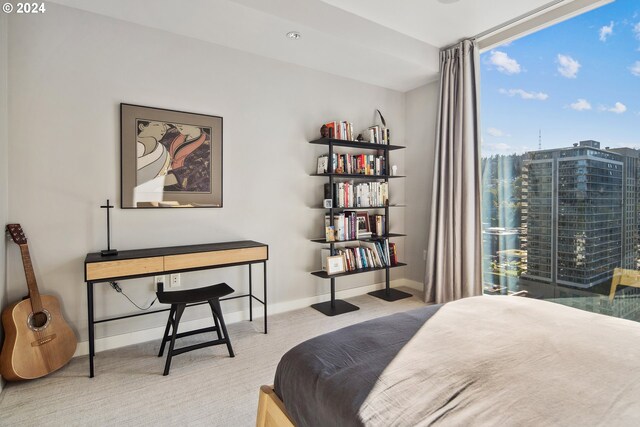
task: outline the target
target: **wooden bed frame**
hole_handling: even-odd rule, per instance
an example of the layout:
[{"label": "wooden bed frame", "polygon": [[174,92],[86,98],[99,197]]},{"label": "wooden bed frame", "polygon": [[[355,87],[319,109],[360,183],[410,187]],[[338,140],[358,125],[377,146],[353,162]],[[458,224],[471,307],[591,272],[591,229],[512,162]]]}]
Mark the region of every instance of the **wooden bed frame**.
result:
[{"label": "wooden bed frame", "polygon": [[289,416],[285,408],[283,403],[275,393],[272,386],[264,385],[260,387],[258,407],[256,423],[256,427],[294,427],[294,423]]}]

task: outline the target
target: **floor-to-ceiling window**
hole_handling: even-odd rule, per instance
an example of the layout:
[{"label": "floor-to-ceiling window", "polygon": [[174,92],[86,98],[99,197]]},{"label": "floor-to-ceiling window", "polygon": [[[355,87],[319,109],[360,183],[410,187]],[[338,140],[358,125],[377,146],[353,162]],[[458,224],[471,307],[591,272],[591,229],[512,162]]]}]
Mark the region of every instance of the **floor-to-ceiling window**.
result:
[{"label": "floor-to-ceiling window", "polygon": [[483,200],[483,287],[486,294],[508,294],[519,292],[592,311],[640,321],[640,2],[633,0],[618,1],[482,53],[481,83]]}]

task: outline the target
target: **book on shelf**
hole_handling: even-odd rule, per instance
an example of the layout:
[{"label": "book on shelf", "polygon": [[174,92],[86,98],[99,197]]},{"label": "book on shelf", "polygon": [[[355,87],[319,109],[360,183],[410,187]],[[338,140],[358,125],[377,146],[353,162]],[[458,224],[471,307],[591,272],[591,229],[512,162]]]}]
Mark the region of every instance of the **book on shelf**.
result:
[{"label": "book on shelf", "polygon": [[321,248],[320,252],[321,254],[321,261],[322,271],[327,271],[327,259],[330,255],[331,257],[331,252],[330,248]]},{"label": "book on shelf", "polygon": [[370,229],[373,235],[378,236],[383,236],[387,233],[385,229],[386,227],[385,215],[381,214],[374,214],[370,215],[369,214]]},{"label": "book on shelf", "polygon": [[[390,253],[388,241],[373,241],[369,242],[365,241],[345,244],[342,246],[335,247],[335,255],[340,255],[344,256],[346,263],[346,271],[352,271],[360,269],[375,268],[382,268],[389,266],[397,265],[397,259],[390,258]],[[330,254],[330,248],[322,248],[321,255],[323,268],[326,272],[326,259]],[[394,248],[395,254],[395,244],[391,244]]]},{"label": "book on shelf", "polygon": [[396,245],[395,243],[389,243],[389,252],[391,265],[394,266],[398,264],[398,258],[397,254]]},{"label": "book on shelf", "polygon": [[390,144],[390,132],[388,128],[377,125],[373,125],[367,129],[368,137],[370,142],[376,144]]},{"label": "book on shelf", "polygon": [[334,122],[325,123],[325,125],[328,129],[329,133],[329,138],[352,141],[354,140],[353,131],[353,124],[349,122],[345,121],[332,121]]},{"label": "book on shelf", "polygon": [[[331,221],[330,215],[325,215],[325,230],[330,228],[333,229],[334,235],[334,241],[338,241],[353,240],[358,238],[357,221],[357,212],[353,211],[345,211],[340,213],[334,214],[333,221]],[[329,241],[331,240],[327,239],[325,240]]]},{"label": "book on shelf", "polygon": [[[386,127],[377,125],[371,126],[362,132],[361,133],[365,140],[363,141],[357,141],[354,135],[355,135],[353,123],[345,121],[333,121],[324,124],[328,131],[328,137],[334,139],[359,142],[368,142],[374,144],[390,144],[390,130]],[[369,141],[365,141],[367,137]]]},{"label": "book on shelf", "polygon": [[[385,156],[369,154],[343,154],[333,153],[332,161],[334,173],[370,175],[387,175],[386,161]],[[328,153],[318,157],[317,164],[317,174],[329,173],[329,166]]]},{"label": "book on shelf", "polygon": [[331,196],[331,184],[327,183],[324,184],[324,199],[332,199],[333,201],[333,207],[340,208],[385,207],[388,203],[388,197],[389,191],[387,182],[375,182],[355,183],[349,180],[348,182],[333,183],[333,198]]}]

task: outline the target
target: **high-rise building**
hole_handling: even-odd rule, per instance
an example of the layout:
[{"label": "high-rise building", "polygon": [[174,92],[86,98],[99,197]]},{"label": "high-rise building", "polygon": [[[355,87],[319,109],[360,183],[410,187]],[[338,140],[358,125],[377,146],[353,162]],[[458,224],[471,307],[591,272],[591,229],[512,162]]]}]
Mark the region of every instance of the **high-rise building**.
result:
[{"label": "high-rise building", "polygon": [[630,149],[600,149],[600,142],[588,140],[567,148],[545,150],[530,152],[524,166],[523,193],[523,230],[527,253],[527,266],[522,278],[582,288],[588,288],[610,280],[614,268],[619,267],[635,269],[638,256],[638,176],[640,169],[638,151]]}]

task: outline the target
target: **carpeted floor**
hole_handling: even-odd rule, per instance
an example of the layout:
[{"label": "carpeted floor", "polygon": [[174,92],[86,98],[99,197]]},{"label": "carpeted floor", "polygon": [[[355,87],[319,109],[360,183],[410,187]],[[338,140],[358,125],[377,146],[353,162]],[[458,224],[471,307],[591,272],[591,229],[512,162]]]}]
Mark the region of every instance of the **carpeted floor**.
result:
[{"label": "carpeted floor", "polygon": [[[47,377],[29,382],[8,384],[0,395],[0,426],[33,425],[96,426],[115,425],[122,426],[161,425],[254,426],[259,386],[272,383],[278,361],[287,350],[301,342],[320,334],[369,319],[424,306],[419,296],[390,303],[367,295],[348,299],[361,308],[357,311],[334,317],[327,317],[310,308],[269,316],[269,334],[258,333],[263,322],[243,322],[227,325],[236,356],[229,359],[225,346],[212,347],[176,356],[173,360],[170,376],[162,377],[165,359],[156,357],[160,342],[149,342],[96,354],[96,378],[88,379],[88,357],[80,357],[72,360],[68,366]],[[181,340],[197,342],[197,336]],[[406,289],[415,295],[417,291]]]}]

